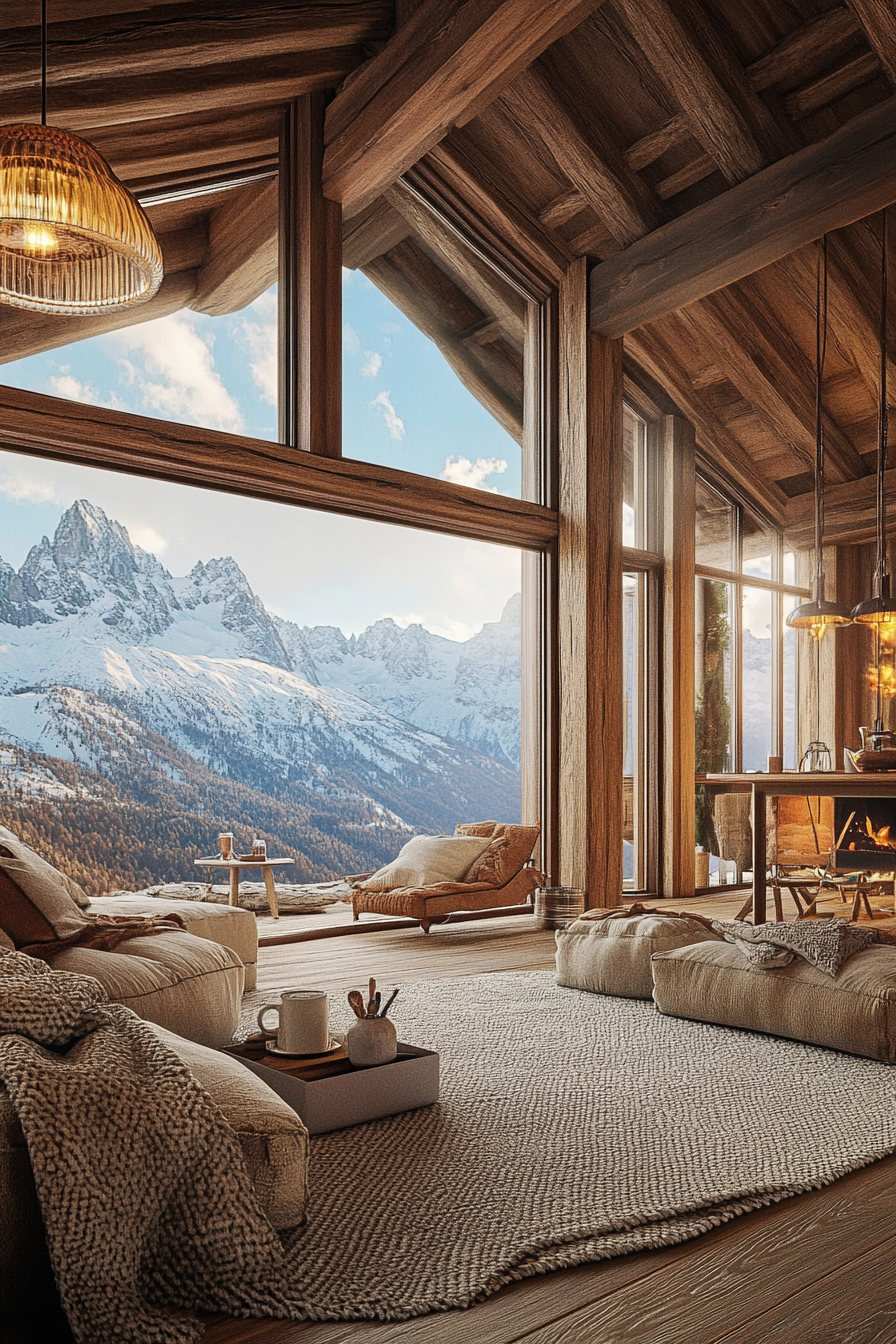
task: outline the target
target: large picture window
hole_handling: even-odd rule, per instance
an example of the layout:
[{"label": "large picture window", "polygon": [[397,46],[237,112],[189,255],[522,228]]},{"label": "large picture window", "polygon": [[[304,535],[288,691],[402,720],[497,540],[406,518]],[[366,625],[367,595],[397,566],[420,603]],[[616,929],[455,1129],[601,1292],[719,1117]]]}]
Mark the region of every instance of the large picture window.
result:
[{"label": "large picture window", "polygon": [[696,844],[710,855],[710,883],[738,880],[743,875],[742,846],[720,844],[714,804],[717,791],[702,780],[708,774],[767,770],[769,756],[781,756],[785,770],[797,768],[797,705],[798,701],[796,632],[786,627],[786,616],[809,592],[797,583],[797,555],[784,549],[780,535],[743,503],[731,497],[700,474],[696,482],[695,567],[695,713]]}]

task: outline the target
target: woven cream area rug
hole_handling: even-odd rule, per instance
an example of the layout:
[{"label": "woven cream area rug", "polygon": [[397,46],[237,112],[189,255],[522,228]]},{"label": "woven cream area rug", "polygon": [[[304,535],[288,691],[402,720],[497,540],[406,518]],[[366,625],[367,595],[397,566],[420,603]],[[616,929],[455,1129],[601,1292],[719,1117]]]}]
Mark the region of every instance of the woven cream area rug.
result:
[{"label": "woven cream area rug", "polygon": [[[393,1009],[400,1039],[441,1052],[441,1104],[312,1140],[310,1221],[292,1247],[299,1296],[314,1319],[403,1318],[468,1305],[513,1279],[689,1239],[741,1213],[832,1181],[896,1149],[896,1068],[794,1042],[661,1016],[650,1003],[600,996],[556,986],[552,972],[517,972],[421,983],[402,989]],[[349,1026],[350,1012],[342,1020],[335,1002],[336,1028]]]}]

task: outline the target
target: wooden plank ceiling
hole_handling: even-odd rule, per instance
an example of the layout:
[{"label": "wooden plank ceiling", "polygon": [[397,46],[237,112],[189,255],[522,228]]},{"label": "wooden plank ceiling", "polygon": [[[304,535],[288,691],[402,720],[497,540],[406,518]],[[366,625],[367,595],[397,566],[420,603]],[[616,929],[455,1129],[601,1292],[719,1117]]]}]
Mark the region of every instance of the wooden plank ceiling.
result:
[{"label": "wooden plank ceiling", "polygon": [[[829,478],[844,506],[830,511],[832,533],[856,541],[872,534],[876,435],[878,222],[869,214],[896,198],[896,21],[891,0],[431,0],[266,0],[139,4],[134,0],[53,0],[50,7],[50,120],[86,135],[148,204],[165,251],[166,278],[158,298],[126,320],[144,320],[188,307],[215,315],[239,309],[269,285],[277,272],[277,128],[284,103],[315,88],[336,89],[328,110],[325,190],[344,210],[344,265],[362,269],[439,347],[469,388],[516,438],[521,438],[527,303],[521,291],[545,295],[576,256],[593,257],[592,313],[599,330],[624,336],[630,366],[649,375],[696,427],[699,448],[803,542],[810,536],[814,413],[814,238],[830,229],[830,330],[826,384]],[[0,50],[3,122],[37,118],[39,55],[36,0],[7,0]],[[52,320],[4,309],[0,360],[49,349],[126,319]],[[176,193],[229,180],[242,184],[196,196]],[[463,240],[473,227],[484,242],[478,254]],[[509,280],[496,275],[488,256],[506,264]]]}]

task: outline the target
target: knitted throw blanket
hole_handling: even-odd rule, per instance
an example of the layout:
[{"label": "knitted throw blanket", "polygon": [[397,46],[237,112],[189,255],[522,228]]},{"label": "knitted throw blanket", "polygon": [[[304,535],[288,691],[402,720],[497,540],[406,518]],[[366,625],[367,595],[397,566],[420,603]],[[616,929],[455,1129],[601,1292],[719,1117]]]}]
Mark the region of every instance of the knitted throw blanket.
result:
[{"label": "knitted throw blanket", "polygon": [[242,1316],[300,1317],[301,1313],[288,1288],[283,1246],[259,1207],[235,1133],[187,1068],[129,1008],[107,1002],[103,987],[91,977],[53,970],[23,954],[0,949],[0,1079],[8,1090],[26,1138],[61,1300],[79,1344],[182,1344],[199,1339],[204,1329],[199,1321],[158,1309],[162,1305]]},{"label": "knitted throw blanket", "polygon": [[846,960],[857,952],[875,944],[896,944],[896,936],[881,930],[862,928],[836,917],[827,919],[792,923],[765,924],[758,926],[738,921],[711,920],[711,927],[727,941],[733,943],[754,965],[772,967],[789,964],[796,955],[832,977],[836,976]]}]

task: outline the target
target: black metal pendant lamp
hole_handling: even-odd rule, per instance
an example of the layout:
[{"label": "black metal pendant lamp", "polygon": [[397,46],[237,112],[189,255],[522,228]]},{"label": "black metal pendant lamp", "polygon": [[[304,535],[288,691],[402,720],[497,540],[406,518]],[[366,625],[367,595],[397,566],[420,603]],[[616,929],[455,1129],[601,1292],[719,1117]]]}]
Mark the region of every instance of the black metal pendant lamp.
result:
[{"label": "black metal pendant lamp", "polygon": [[786,618],[786,625],[799,629],[809,629],[819,641],[829,627],[849,625],[853,618],[849,608],[842,604],[826,601],[823,562],[825,472],[825,456],[822,391],[827,338],[827,236],[819,240],[816,290],[816,415],[815,502],[815,564],[811,587],[811,600],[795,608]]}]

